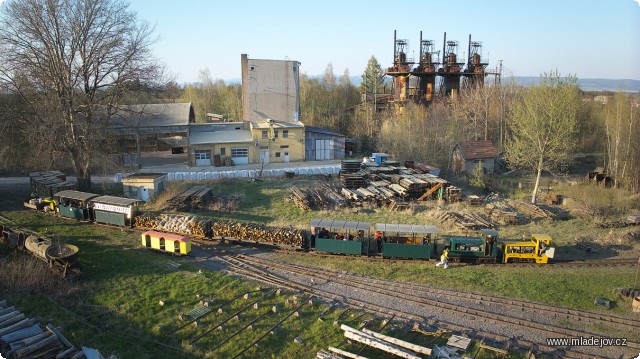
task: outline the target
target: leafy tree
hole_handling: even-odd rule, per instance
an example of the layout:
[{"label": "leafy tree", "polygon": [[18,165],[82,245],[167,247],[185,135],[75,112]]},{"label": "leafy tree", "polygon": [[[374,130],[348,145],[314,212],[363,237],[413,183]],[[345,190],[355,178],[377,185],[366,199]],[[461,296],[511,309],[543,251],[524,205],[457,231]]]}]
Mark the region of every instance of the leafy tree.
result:
[{"label": "leafy tree", "polygon": [[520,168],[527,168],[535,170],[535,183],[532,194],[531,202],[535,204],[541,176],[543,170],[553,170],[557,165],[565,163],[577,146],[577,116],[582,101],[575,77],[568,77],[562,80],[557,72],[542,75],[540,83],[525,90],[521,98],[513,103],[509,126],[512,135],[506,144],[506,158],[511,165]]},{"label": "leafy tree", "polygon": [[384,87],[384,72],[375,56],[371,56],[368,62],[364,72],[362,75],[361,91],[365,94],[383,93]]},{"label": "leafy tree", "polygon": [[91,164],[108,155],[109,143],[106,128],[108,118],[132,82],[149,82],[160,77],[160,69],[151,55],[152,29],[128,9],[128,4],[118,0],[9,0],[0,9],[0,82],[11,92],[20,96],[25,105],[14,119],[20,122],[24,136],[30,138],[30,157],[50,163],[52,154],[61,154],[71,161],[81,189],[89,189],[91,185]]}]

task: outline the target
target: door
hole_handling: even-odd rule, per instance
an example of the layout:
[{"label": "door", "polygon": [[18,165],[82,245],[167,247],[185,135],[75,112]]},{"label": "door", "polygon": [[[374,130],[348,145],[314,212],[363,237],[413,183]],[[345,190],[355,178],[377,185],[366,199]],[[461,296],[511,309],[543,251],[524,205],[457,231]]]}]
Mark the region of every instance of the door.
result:
[{"label": "door", "polygon": [[288,152],[284,152],[284,162],[286,163],[290,162],[289,154]]},{"label": "door", "polygon": [[239,165],[244,164],[248,164],[248,148],[246,147],[232,147],[231,150],[231,158],[234,162],[234,164]]},{"label": "door", "polygon": [[211,151],[209,150],[195,150],[195,166],[211,166]]}]

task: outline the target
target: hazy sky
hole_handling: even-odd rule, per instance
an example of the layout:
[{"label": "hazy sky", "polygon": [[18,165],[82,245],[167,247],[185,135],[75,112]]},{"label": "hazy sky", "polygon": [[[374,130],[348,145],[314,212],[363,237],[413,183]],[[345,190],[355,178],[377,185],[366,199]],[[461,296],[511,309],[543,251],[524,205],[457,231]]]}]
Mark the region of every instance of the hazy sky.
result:
[{"label": "hazy sky", "polygon": [[489,59],[489,68],[495,68],[502,59],[505,75],[534,76],[556,69],[563,75],[573,74],[581,78],[640,79],[640,0],[516,0],[454,1],[408,0],[404,1],[352,0],[242,0],[184,0],[180,1],[130,0],[131,7],[140,17],[155,25],[159,40],[155,47],[156,56],[165,63],[180,83],[197,81],[199,71],[208,68],[213,79],[237,79],[241,77],[240,55],[244,53],[255,59],[289,59],[301,62],[301,72],[311,76],[323,74],[328,64],[332,63],[335,75],[341,76],[347,68],[351,76],[362,74],[369,58],[375,56],[384,69],[392,65],[394,29],[398,39],[408,39],[408,57],[418,59],[420,30],[424,39],[434,40],[436,49],[442,51],[444,31],[448,40],[458,40],[460,58],[467,53],[469,33],[474,41],[481,41],[483,59]]}]

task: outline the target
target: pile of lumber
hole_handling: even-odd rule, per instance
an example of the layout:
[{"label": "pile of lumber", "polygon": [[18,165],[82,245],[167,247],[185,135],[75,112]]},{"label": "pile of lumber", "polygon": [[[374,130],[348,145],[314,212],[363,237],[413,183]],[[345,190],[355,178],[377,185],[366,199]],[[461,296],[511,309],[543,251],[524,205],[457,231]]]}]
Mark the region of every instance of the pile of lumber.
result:
[{"label": "pile of lumber", "polygon": [[31,187],[31,191],[36,193],[40,196],[47,197],[51,197],[56,193],[65,190],[77,190],[77,184],[66,180],[66,175],[60,171],[35,172],[29,173]]},{"label": "pile of lumber", "polygon": [[329,209],[333,209],[346,206],[347,204],[341,196],[330,185],[323,185],[323,186],[304,189],[294,186],[290,190],[291,193],[290,198],[299,209],[308,210],[312,209],[316,210]]},{"label": "pile of lumber", "polygon": [[518,210],[518,212],[532,219],[554,219],[556,215],[552,212],[542,208],[540,206],[522,201],[518,200],[511,200],[507,203]]},{"label": "pile of lumber", "polygon": [[269,243],[294,246],[299,247],[303,245],[306,235],[306,231],[293,228],[273,227],[266,226],[261,224],[251,223],[223,222],[215,222],[212,226],[212,236],[227,239],[231,238],[263,243]]},{"label": "pile of lumber", "polygon": [[303,210],[310,210],[311,206],[306,194],[296,186],[294,186],[290,188],[291,195],[290,197],[291,199],[297,207]]},{"label": "pile of lumber", "polygon": [[140,227],[192,236],[196,236],[203,237],[209,235],[212,224],[211,219],[204,217],[200,217],[193,215],[187,215],[189,216],[163,214],[157,215],[148,213],[135,217],[135,225]]},{"label": "pile of lumber", "polygon": [[514,225],[520,223],[522,218],[520,214],[514,209],[503,201],[497,201],[485,205],[485,211],[491,219],[499,224],[504,225]]},{"label": "pile of lumber", "polygon": [[341,172],[340,177],[341,182],[343,186],[348,189],[353,189],[366,186],[366,179],[365,181],[366,172],[363,171],[359,171],[354,173],[347,173]]},{"label": "pile of lumber", "polygon": [[206,208],[214,199],[211,189],[205,186],[194,186],[179,194],[167,201],[167,205],[164,209],[171,209],[178,210],[199,209]]},{"label": "pile of lumber", "polygon": [[[344,336],[351,341],[358,342],[371,347],[389,353],[385,356],[394,356],[411,359],[419,359],[432,354],[432,349],[415,344],[396,338],[379,333],[365,328],[358,330],[343,324],[341,328],[344,332]],[[352,358],[363,358],[356,354],[348,352],[344,350],[329,346],[328,351],[322,350],[317,353],[316,358],[341,358],[345,357]]]},{"label": "pile of lumber", "polygon": [[457,229],[462,230],[489,228],[495,228],[496,224],[490,220],[476,213],[459,213],[441,210],[435,216],[443,226],[446,224]]},{"label": "pile of lumber", "polygon": [[348,173],[354,173],[360,171],[362,163],[361,161],[357,160],[342,160],[341,163],[341,174]]},{"label": "pile of lumber", "polygon": [[35,319],[28,318],[12,306],[7,305],[6,301],[2,300],[0,303],[0,357],[13,359],[22,358],[85,358],[85,354],[68,341],[55,326],[48,324],[43,330]]}]

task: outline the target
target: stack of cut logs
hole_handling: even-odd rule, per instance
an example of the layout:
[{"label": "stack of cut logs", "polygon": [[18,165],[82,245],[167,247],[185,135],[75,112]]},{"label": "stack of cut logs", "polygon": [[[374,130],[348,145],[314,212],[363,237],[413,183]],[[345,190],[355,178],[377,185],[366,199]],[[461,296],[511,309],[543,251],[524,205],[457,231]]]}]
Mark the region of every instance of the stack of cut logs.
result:
[{"label": "stack of cut logs", "polygon": [[303,192],[297,187],[293,186],[290,190],[291,192],[291,198],[298,208],[305,210],[310,210],[311,206],[306,194]]},{"label": "stack of cut logs", "polygon": [[182,210],[204,208],[214,200],[211,189],[205,186],[194,186],[177,195],[168,201],[167,209]]},{"label": "stack of cut logs", "polygon": [[186,235],[203,237],[208,235],[210,231],[212,222],[211,219],[192,215],[185,216],[179,215],[171,215],[165,214],[155,215],[147,213],[135,218],[135,225],[140,227],[149,228],[156,230],[183,234]]},{"label": "stack of cut logs", "polygon": [[271,227],[259,224],[251,223],[221,222],[215,222],[212,227],[212,233],[214,237],[229,238],[259,242],[264,242],[296,246],[302,246],[306,235],[306,231],[293,228]]}]

